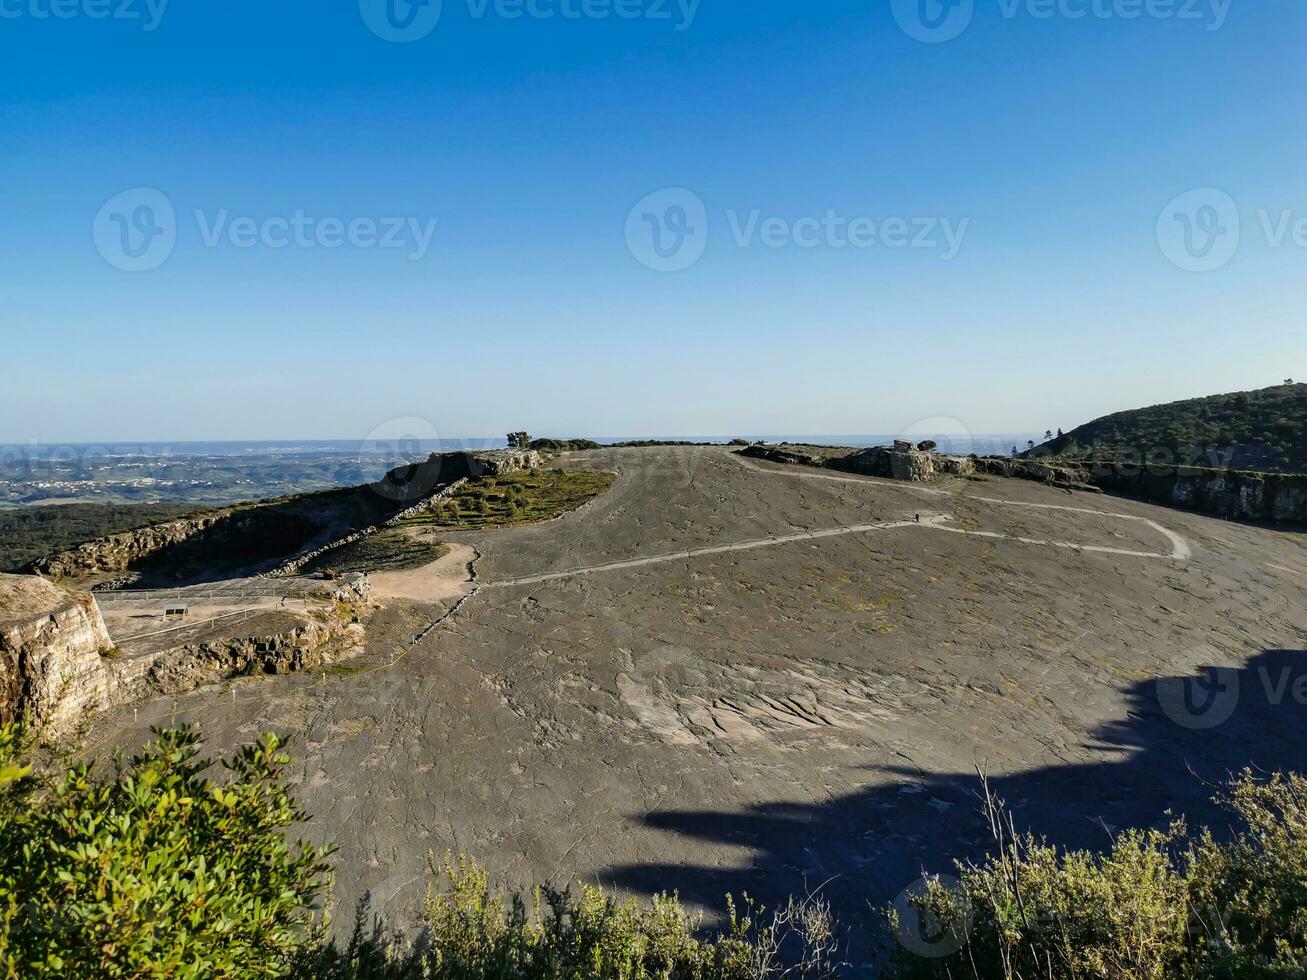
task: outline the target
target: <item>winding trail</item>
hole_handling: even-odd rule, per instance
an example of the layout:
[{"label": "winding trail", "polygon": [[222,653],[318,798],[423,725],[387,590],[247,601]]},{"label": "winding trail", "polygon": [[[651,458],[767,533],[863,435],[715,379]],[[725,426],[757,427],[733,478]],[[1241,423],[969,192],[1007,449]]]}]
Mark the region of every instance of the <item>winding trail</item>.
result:
[{"label": "winding trail", "polygon": [[[1167,561],[1186,561],[1192,556],[1192,548],[1181,535],[1148,518],[1097,509],[1061,505],[1025,502],[984,496],[967,496],[968,500],[1013,507],[1084,514],[1142,523],[1165,537],[1171,545],[1170,552],[1144,551],[1059,540],[1034,538],[951,526],[952,516],[944,514],[923,515],[919,520],[904,520],[852,525],[766,537],[728,544],[702,547],[643,557],[604,562],[557,571],[479,583],[482,590],[535,584],[612,571],[690,560],[698,557],[744,551],[853,534],[861,534],[904,528],[918,528],[989,539],[1011,541],[1026,545],[1061,549],[1084,553],[1106,554]],[[935,488],[867,477],[789,471],[762,467],[732,452],[731,457],[751,470],[786,477],[868,485],[935,497],[949,497],[950,492]]]},{"label": "winding trail", "polygon": [[805,541],[810,541],[850,534],[865,533],[905,527],[931,526],[931,522],[946,520],[943,516],[936,515],[922,520],[920,525],[910,520],[846,526],[814,531],[807,531],[723,545],[695,548],[652,556],[607,562],[554,572],[526,576],[480,584],[483,589],[498,588],[539,583],[595,573],[689,560],[697,557],[750,550]]},{"label": "winding trail", "polygon": [[[1080,551],[1180,561],[1189,560],[1192,555],[1192,548],[1184,537],[1159,523],[1148,518],[1098,509],[1018,501],[977,495],[967,495],[968,500],[1028,509],[1072,512],[1142,523],[1167,538],[1171,545],[1171,553],[1144,552],[1067,542],[1018,537],[995,532],[968,531],[964,529],[944,526],[937,521],[926,525],[938,530],[1004,540],[1012,540],[1027,544],[1066,548]],[[919,485],[872,477],[842,476],[832,474],[797,472],[760,466],[737,453],[730,453],[731,458],[752,471],[794,478],[860,484],[940,497],[950,496],[948,491]]]}]

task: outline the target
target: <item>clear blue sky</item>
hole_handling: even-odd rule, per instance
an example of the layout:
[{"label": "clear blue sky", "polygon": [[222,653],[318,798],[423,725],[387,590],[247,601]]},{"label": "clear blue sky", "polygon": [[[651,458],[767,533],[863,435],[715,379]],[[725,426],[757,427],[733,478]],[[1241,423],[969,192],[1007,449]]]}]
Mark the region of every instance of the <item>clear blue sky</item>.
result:
[{"label": "clear blue sky", "polygon": [[[395,416],[421,416],[446,438],[525,428],[548,434],[894,433],[932,417],[951,417],[976,434],[1072,426],[1110,410],[1307,376],[1307,241],[1270,243],[1257,212],[1307,219],[1307,7],[1297,0],[1235,0],[1223,14],[1200,0],[1193,19],[1129,14],[1146,0],[1062,0],[1110,15],[1040,17],[1044,0],[975,0],[970,24],[952,41],[925,44],[902,31],[888,1],[701,0],[692,22],[669,0],[670,21],[653,17],[655,0],[630,0],[636,19],[506,17],[476,0],[445,0],[438,25],[423,39],[391,44],[367,28],[357,2],[170,2],[152,31],[147,0],[116,0],[142,20],[92,18],[98,0],[69,0],[72,18],[43,17],[52,0],[0,0],[0,338],[0,441],[361,438]],[[429,250],[417,261],[404,249],[205,245],[203,228],[233,218],[437,218]],[[965,237],[951,260],[931,248],[737,245],[731,225],[758,218],[967,218]],[[1155,231],[1167,202],[1195,187],[1217,187],[1236,202],[1242,233],[1230,261],[1211,271],[1189,272],[1169,261]],[[652,271],[634,257],[624,233],[635,202],[667,186],[691,189],[707,210],[703,258],[680,272]],[[123,272],[97,251],[96,216],[117,193],[154,187],[176,208],[176,248],[157,269]],[[537,10],[579,9],[582,0],[538,0]]]}]

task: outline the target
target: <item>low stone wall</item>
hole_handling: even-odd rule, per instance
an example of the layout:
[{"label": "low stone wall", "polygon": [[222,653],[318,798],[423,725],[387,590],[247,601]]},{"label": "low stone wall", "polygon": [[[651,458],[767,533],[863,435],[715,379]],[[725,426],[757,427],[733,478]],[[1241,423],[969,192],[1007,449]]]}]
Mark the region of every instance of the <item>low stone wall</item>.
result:
[{"label": "low stone wall", "polygon": [[285,577],[299,574],[303,569],[320,557],[347,545],[360,541],[400,522],[426,512],[454,494],[468,481],[465,477],[457,480],[416,504],[397,513],[384,522],[359,530],[306,553],[294,557],[270,572],[263,573],[258,577]]}]

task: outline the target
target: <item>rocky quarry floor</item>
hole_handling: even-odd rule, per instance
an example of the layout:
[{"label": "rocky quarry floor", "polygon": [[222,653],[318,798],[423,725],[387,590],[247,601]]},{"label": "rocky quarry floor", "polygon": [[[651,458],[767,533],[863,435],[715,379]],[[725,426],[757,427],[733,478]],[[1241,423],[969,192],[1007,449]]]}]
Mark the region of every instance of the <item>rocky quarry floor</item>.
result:
[{"label": "rocky quarry floor", "polygon": [[427,853],[464,852],[487,864],[503,884],[592,880],[636,893],[670,890],[712,909],[742,890],[765,900],[821,886],[849,927],[870,922],[867,904],[890,901],[924,871],[941,871],[984,846],[977,768],[1012,807],[1018,823],[1068,845],[1098,846],[1117,828],[1159,822],[1167,809],[1219,821],[1205,805],[1212,781],[1244,766],[1301,767],[1305,684],[1292,684],[1307,668],[1307,538],[1105,496],[1077,495],[1021,480],[955,478],[915,485],[745,458],[718,446],[589,451],[566,462],[619,472],[612,491],[559,520],[535,526],[446,536],[457,547],[430,576],[404,572],[365,619],[364,651],[345,668],[241,679],[101,714],[84,749],[97,758],[146,738],[149,725],[193,720],[223,754],[268,728],[292,735],[295,791],[312,817],[303,833],[337,847],[337,896],[346,914],[364,896],[391,926],[411,926],[425,886]]}]

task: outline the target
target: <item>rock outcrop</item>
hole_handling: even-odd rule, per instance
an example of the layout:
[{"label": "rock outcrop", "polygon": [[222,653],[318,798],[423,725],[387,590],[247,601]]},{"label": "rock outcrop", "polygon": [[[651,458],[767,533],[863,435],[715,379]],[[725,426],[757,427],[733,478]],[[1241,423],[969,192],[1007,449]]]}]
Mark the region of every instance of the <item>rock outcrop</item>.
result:
[{"label": "rock outcrop", "polygon": [[1300,526],[1307,525],[1307,476],[1212,469],[1183,466],[1153,466],[1121,463],[1094,465],[1088,475],[1098,486],[1125,495],[1229,519]]},{"label": "rock outcrop", "polygon": [[72,728],[86,713],[105,702],[107,687],[102,654],[112,643],[95,599],[88,593],[71,592],[35,576],[0,575],[0,721],[26,720],[35,727],[59,732]]},{"label": "rock outcrop", "polygon": [[34,573],[59,579],[66,578],[74,579],[89,575],[127,570],[133,563],[164,548],[181,543],[230,516],[231,510],[218,510],[193,518],[178,519],[108,536],[33,562],[28,570]]},{"label": "rock outcrop", "polygon": [[235,506],[108,536],[33,562],[27,572],[104,588],[143,579],[162,586],[257,574],[307,563],[315,552],[373,533],[380,526],[427,504],[434,495],[464,479],[497,475],[543,465],[543,456],[535,450],[435,453],[422,462],[395,468],[376,483]]},{"label": "rock outcrop", "polygon": [[915,448],[909,441],[897,440],[892,445],[857,449],[841,447],[790,445],[751,445],[740,451],[744,455],[776,462],[820,467],[909,482],[926,482],[941,476],[969,476],[979,473],[1040,481],[1060,487],[1099,492],[1090,482],[1090,474],[1082,469],[1017,458],[945,455]]},{"label": "rock outcrop", "polygon": [[260,675],[276,675],[315,669],[333,661],[335,652],[363,644],[363,631],[360,625],[308,621],[295,616],[270,616],[264,630],[257,634],[184,644],[144,656],[108,664],[110,700],[116,704],[124,704],[150,695],[184,693],[205,685],[236,677]]},{"label": "rock outcrop", "polygon": [[[224,679],[253,674],[280,674],[318,667],[363,642],[362,627],[332,614],[316,617],[272,610],[240,626],[241,634],[124,654],[114,648],[93,594],[65,589],[41,578],[0,574],[0,721],[22,720],[49,737],[66,735],[91,713],[158,694],[177,693]],[[339,582],[328,597],[350,608],[369,604],[372,592],[368,577],[354,574]]]}]

